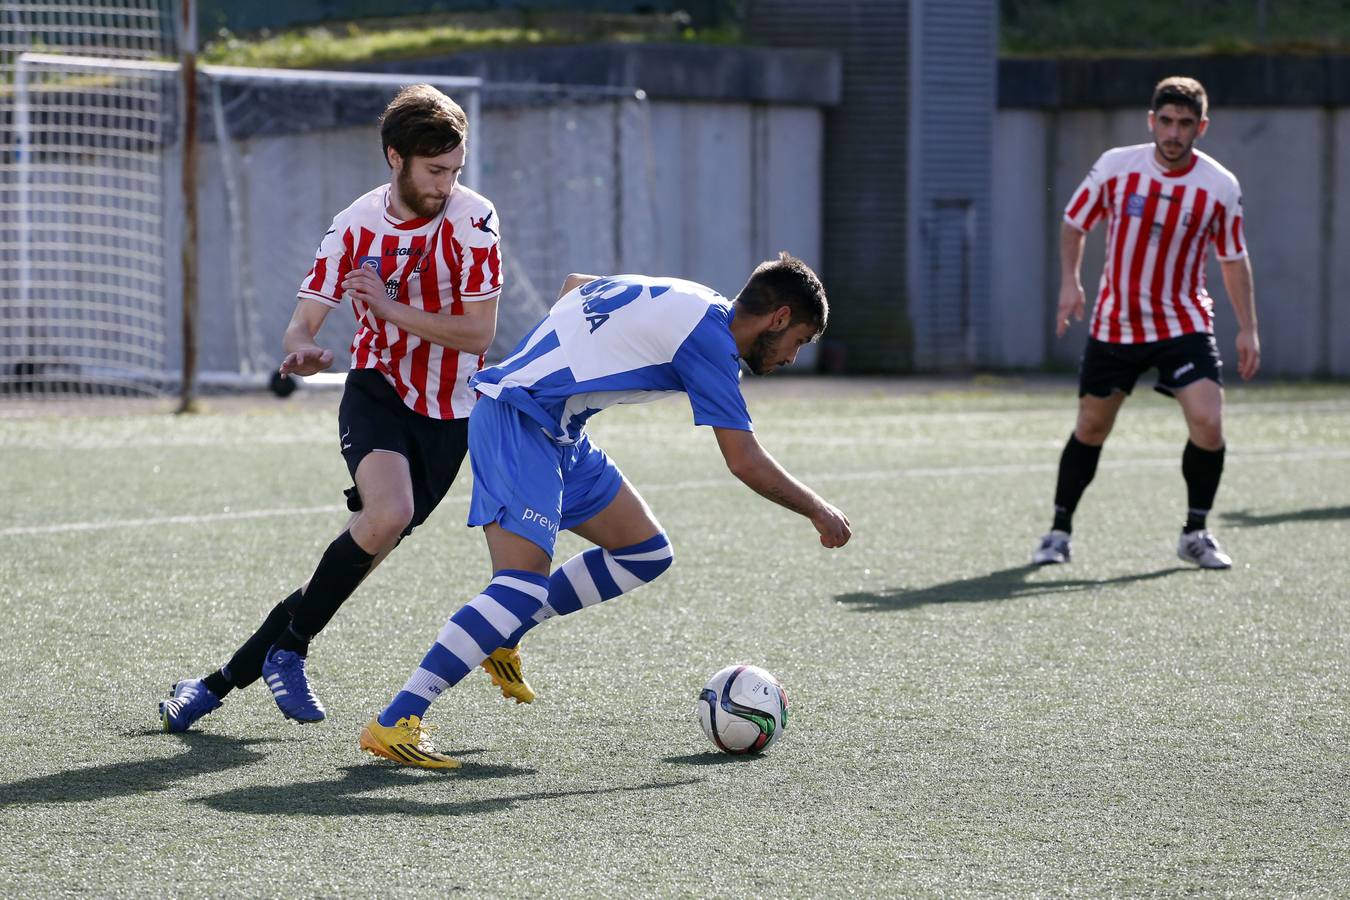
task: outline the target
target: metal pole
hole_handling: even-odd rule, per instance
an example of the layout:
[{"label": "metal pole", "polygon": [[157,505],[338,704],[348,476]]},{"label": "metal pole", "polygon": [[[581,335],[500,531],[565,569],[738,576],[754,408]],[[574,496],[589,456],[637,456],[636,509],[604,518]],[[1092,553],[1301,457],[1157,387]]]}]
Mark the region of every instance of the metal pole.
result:
[{"label": "metal pole", "polygon": [[480,152],[475,152],[474,145],[481,149],[486,148],[478,132],[482,128],[481,111],[481,95],[483,87],[481,83],[471,88],[466,109],[470,132],[475,136],[469,149],[466,167],[467,185],[477,191],[482,191]]},{"label": "metal pole", "polygon": [[197,41],[195,0],[181,0],[179,29],[180,53],[181,169],[181,189],[184,217],[181,251],[182,273],[182,368],[178,414],[193,411],[197,364],[197,316],[198,308],[197,261],[198,218],[197,201],[197,171],[198,155],[196,57]]},{"label": "metal pole", "polygon": [[32,177],[32,137],[28,63],[21,53],[16,60],[14,79],[15,96],[14,121],[17,164],[17,186],[19,249],[18,320],[24,323],[27,344],[19,357],[21,365],[26,361],[33,365],[30,355],[35,355],[36,334],[32,306],[32,268],[31,249],[33,240],[30,185]]}]

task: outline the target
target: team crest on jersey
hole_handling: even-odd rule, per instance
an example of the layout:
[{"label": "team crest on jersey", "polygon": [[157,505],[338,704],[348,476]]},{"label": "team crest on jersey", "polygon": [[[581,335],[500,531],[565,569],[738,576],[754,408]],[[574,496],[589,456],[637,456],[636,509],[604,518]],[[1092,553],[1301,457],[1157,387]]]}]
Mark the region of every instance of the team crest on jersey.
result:
[{"label": "team crest on jersey", "polygon": [[1125,211],[1127,216],[1139,217],[1143,215],[1146,202],[1146,197],[1138,194],[1131,194],[1126,199],[1126,207]]},{"label": "team crest on jersey", "polygon": [[357,261],[357,267],[370,269],[378,275],[381,269],[381,261],[379,256],[360,256]]}]

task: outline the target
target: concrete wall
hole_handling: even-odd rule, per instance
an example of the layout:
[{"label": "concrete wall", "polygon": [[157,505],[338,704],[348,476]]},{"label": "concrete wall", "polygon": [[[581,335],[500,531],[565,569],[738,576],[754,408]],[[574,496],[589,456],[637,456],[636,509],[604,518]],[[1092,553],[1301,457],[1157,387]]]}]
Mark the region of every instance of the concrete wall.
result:
[{"label": "concrete wall", "polygon": [[[1211,126],[1199,146],[1236,174],[1243,186],[1246,230],[1253,269],[1266,375],[1350,375],[1350,311],[1334,290],[1350,273],[1350,111],[1309,108],[1218,108],[1211,111]],[[1143,108],[1106,110],[1001,109],[996,122],[994,145],[994,281],[991,299],[995,336],[989,363],[1002,367],[1037,367],[1047,363],[1073,365],[1081,351],[1086,326],[1078,323],[1065,338],[1055,342],[1051,328],[1058,287],[1058,229],[1063,205],[1096,158],[1106,148],[1149,141]],[[1206,281],[1215,303],[1220,348],[1232,366],[1235,321],[1212,254]],[[1101,273],[1104,228],[1089,236],[1082,280],[1091,300]]]}]

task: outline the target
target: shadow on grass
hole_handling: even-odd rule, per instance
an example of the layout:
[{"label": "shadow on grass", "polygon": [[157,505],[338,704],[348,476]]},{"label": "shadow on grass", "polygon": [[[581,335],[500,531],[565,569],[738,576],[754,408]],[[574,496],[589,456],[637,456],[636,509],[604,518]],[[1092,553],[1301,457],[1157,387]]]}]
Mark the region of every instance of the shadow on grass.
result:
[{"label": "shadow on grass", "polygon": [[750,761],[762,758],[759,754],[748,754],[734,755],[712,751],[679,756],[671,756],[663,758],[663,762],[681,765],[700,766],[712,766],[745,764]]},{"label": "shadow on grass", "polygon": [[243,739],[220,735],[189,732],[168,737],[156,731],[128,734],[132,737],[153,734],[163,741],[172,741],[186,746],[186,751],[175,756],[71,769],[0,786],[0,806],[80,802],[151,793],[163,790],[178,782],[201,775],[221,772],[260,760],[263,754],[252,749],[253,745],[271,743],[273,739]]},{"label": "shadow on grass", "polygon": [[1255,527],[1294,522],[1317,522],[1350,519],[1350,505],[1344,506],[1297,510],[1261,515],[1243,511],[1224,512],[1220,514],[1225,524],[1237,527]]},{"label": "shadow on grass", "polygon": [[902,611],[930,604],[961,602],[986,602],[1049,594],[1084,591],[1107,586],[1128,584],[1156,579],[1180,572],[1200,571],[1189,567],[1175,566],[1151,572],[1103,579],[1062,579],[1028,582],[1027,577],[1045,567],[1028,564],[1022,566],[996,571],[985,575],[952,581],[918,589],[895,588],[880,592],[859,592],[836,595],[837,602],[855,607],[859,611]]},{"label": "shadow on grass", "polygon": [[[571,797],[590,796],[681,787],[703,780],[694,778],[620,787],[519,793],[495,798],[445,802],[434,799],[460,781],[494,777],[506,777],[534,774],[534,770],[505,766],[467,766],[457,770],[424,770],[373,762],[345,767],[337,779],[282,785],[263,785],[219,793],[193,800],[214,810],[233,813],[328,816],[460,816],[502,812],[522,803]],[[359,796],[365,793],[400,787],[414,788],[424,800]]]}]

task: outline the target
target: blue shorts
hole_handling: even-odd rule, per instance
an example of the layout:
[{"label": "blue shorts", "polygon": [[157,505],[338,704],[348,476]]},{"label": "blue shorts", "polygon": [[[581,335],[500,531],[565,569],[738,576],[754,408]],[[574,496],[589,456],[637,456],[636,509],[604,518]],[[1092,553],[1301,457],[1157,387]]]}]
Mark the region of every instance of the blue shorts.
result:
[{"label": "blue shorts", "polygon": [[537,423],[512,406],[480,395],[470,416],[468,444],[473,480],[468,526],[480,526],[495,522],[507,530],[532,541],[552,557],[558,531],[573,528],[598,514],[615,498],[623,483],[622,472],[584,433],[576,444],[560,445],[554,442]]}]

